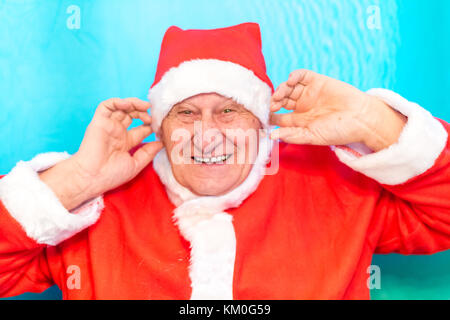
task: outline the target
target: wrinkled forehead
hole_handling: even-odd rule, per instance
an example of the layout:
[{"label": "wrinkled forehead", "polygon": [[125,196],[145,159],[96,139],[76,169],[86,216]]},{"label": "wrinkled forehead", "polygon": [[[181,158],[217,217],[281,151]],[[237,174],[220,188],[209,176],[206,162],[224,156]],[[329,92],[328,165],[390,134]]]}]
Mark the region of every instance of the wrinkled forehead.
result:
[{"label": "wrinkled forehead", "polygon": [[150,90],[148,98],[152,106],[151,110],[153,131],[159,131],[162,121],[174,105],[184,100],[188,97],[206,93],[218,93],[224,97],[233,98],[237,102],[242,105],[259,119],[263,125],[267,126],[269,117],[270,99],[272,92],[272,87],[257,77],[251,70],[247,69],[240,65],[226,61],[211,59],[206,60],[201,60],[185,61],[178,66],[167,71],[158,83],[153,86]]},{"label": "wrinkled forehead", "polygon": [[[173,106],[164,119],[157,135],[159,138],[164,134],[172,134],[173,131],[181,128],[190,130],[191,125],[196,132],[198,130],[203,131],[202,123],[206,120],[209,125],[211,119],[214,119],[215,126],[209,128],[214,131],[206,135],[213,135],[219,132],[224,133],[231,130],[258,130],[263,129],[263,125],[259,119],[249,110],[231,98],[212,92],[214,93],[204,93],[195,95],[185,99]],[[237,133],[241,136],[242,132],[232,132],[232,136]],[[218,131],[219,127],[226,131]]]},{"label": "wrinkled forehead", "polygon": [[192,96],[185,99],[175,104],[172,108],[173,109],[178,106],[188,105],[200,109],[209,109],[217,107],[220,107],[232,104],[244,108],[244,106],[240,104],[232,98],[225,96],[215,92],[209,93],[203,93]]}]

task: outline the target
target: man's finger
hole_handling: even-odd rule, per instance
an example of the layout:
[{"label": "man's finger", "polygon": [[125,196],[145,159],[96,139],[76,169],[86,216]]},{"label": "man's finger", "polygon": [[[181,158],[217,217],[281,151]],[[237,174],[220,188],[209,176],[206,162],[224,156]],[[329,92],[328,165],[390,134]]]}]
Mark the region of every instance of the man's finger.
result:
[{"label": "man's finger", "polygon": [[119,112],[123,113],[123,116],[121,119],[116,119],[120,121],[125,128],[128,128],[132,123],[133,119],[140,119],[143,123],[145,125],[150,125],[152,121],[152,119],[150,115],[146,112],[142,112],[134,111],[130,113],[124,113],[122,111],[117,111],[112,114],[111,118],[119,118],[119,116],[116,117],[115,114]]},{"label": "man's finger", "polygon": [[116,98],[113,98],[106,100],[101,104],[105,107],[110,111],[113,112],[117,110],[120,110],[125,112],[129,112],[133,111],[134,108],[132,102],[127,100],[127,99]]},{"label": "man's finger", "polygon": [[283,106],[283,103],[280,101],[276,102],[271,102],[270,111],[272,112],[276,112],[280,110]]},{"label": "man's finger", "polygon": [[294,123],[292,115],[292,113],[284,114],[280,114],[272,113],[270,114],[269,123],[272,125],[283,127],[291,127],[295,126]]},{"label": "man's finger", "polygon": [[298,128],[292,127],[282,127],[284,128],[279,128],[272,131],[271,130],[270,137],[270,138],[274,140],[281,139],[288,136],[293,135],[296,133],[296,129]]},{"label": "man's finger", "polygon": [[312,71],[305,69],[300,69],[292,72],[289,77],[286,84],[292,87],[298,84],[307,85],[309,84],[309,80],[310,76],[312,73]]},{"label": "man's finger", "polygon": [[280,101],[285,98],[289,97],[292,92],[294,88],[295,87],[288,86],[286,82],[283,82],[276,90],[272,96],[271,101],[275,103],[276,102]]},{"label": "man's finger", "polygon": [[94,118],[101,116],[102,117],[110,117],[114,111],[116,111],[114,107],[113,109],[114,101],[120,100],[120,98],[110,98],[110,99],[103,101],[99,104],[94,115]]},{"label": "man's finger", "polygon": [[136,169],[136,174],[138,173],[146,166],[152,161],[155,156],[163,147],[163,146],[162,142],[158,141],[154,141],[145,144],[136,151],[133,155],[134,161],[135,159]]},{"label": "man's finger", "polygon": [[140,143],[148,136],[152,133],[152,131],[151,126],[147,125],[140,125],[140,126],[133,128],[127,132],[127,148],[130,149],[136,146]]},{"label": "man's finger", "polygon": [[146,112],[151,106],[149,102],[144,101],[137,98],[127,98],[123,99],[117,98],[111,98],[102,102],[97,109],[96,114],[106,117],[110,116],[115,112],[120,110],[121,111],[127,113],[135,111]]},{"label": "man's finger", "polygon": [[304,127],[308,125],[311,121],[310,117],[308,115],[304,114],[300,114],[291,112],[291,113],[280,114],[272,113],[270,115],[269,121],[271,125],[273,125],[283,127]]},{"label": "man's finger", "polygon": [[289,98],[290,99],[285,99],[286,101],[283,105],[284,108],[288,110],[295,110],[297,106],[297,101]]},{"label": "man's finger", "polygon": [[[117,98],[111,98],[104,101],[99,104],[94,115],[93,119],[102,118],[112,118],[121,121],[124,119],[120,116],[120,112],[127,113],[132,111],[133,107],[132,103],[123,99]],[[121,118],[122,120],[117,119]],[[118,114],[115,113],[119,112]]]},{"label": "man's finger", "polygon": [[314,138],[314,136],[308,128],[294,127],[289,127],[287,128],[279,128],[271,132],[270,138],[273,140],[277,140],[279,139],[285,142],[295,144],[314,144],[318,142]]},{"label": "man's finger", "polygon": [[290,99],[295,100],[295,101],[300,99],[304,91],[305,87],[305,86],[299,83],[295,85],[293,90],[292,91],[290,96],[289,97]]},{"label": "man's finger", "polygon": [[130,117],[134,119],[140,119],[143,123],[147,125],[151,124],[152,120],[151,116],[145,111],[134,111],[129,113]]},{"label": "man's finger", "polygon": [[132,104],[134,109],[138,111],[142,111],[146,112],[151,106],[149,102],[147,101],[145,101],[135,97],[129,97],[131,98],[126,98],[124,99]]},{"label": "man's finger", "polygon": [[118,110],[111,113],[110,118],[118,121],[121,122],[127,117],[127,113],[124,112],[120,110]]}]

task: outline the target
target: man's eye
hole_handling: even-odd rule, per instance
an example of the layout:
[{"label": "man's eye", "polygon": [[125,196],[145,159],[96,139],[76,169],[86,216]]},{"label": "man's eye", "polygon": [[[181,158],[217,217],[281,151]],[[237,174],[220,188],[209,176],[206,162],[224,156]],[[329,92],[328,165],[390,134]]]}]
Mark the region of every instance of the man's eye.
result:
[{"label": "man's eye", "polygon": [[192,111],[190,110],[184,110],[179,112],[180,114],[191,115],[192,113]]},{"label": "man's eye", "polygon": [[233,111],[232,109],[228,108],[226,108],[226,110],[225,108],[223,112],[225,113],[229,113]]}]

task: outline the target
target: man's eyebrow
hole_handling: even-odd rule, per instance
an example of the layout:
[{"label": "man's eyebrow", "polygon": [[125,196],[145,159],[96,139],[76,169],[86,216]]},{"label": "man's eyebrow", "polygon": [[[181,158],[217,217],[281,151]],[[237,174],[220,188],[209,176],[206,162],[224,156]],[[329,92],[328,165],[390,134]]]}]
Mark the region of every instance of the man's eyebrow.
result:
[{"label": "man's eyebrow", "polygon": [[[241,108],[245,108],[245,107],[237,102],[233,99],[232,98],[228,98],[227,100],[217,104],[216,107],[223,107],[233,105]],[[195,104],[183,101],[178,103],[173,106],[173,109],[178,108],[185,106],[189,106],[193,108],[200,108]]]},{"label": "man's eyebrow", "polygon": [[172,108],[177,108],[185,106],[189,106],[192,107],[197,108],[196,106],[187,102],[181,102],[179,103],[173,106],[175,107]]},{"label": "man's eyebrow", "polygon": [[221,107],[224,106],[234,105],[238,107],[243,107],[243,106],[231,98],[229,99],[220,105]]}]

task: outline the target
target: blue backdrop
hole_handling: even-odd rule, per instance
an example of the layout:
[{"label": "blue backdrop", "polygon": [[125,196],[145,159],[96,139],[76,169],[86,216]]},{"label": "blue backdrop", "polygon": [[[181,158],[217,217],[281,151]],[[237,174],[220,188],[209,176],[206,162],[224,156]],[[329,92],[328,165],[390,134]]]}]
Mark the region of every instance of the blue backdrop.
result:
[{"label": "blue backdrop", "polygon": [[[106,98],[135,96],[144,99],[153,80],[161,41],[165,30],[172,24],[185,28],[212,28],[228,26],[248,21],[258,22],[262,28],[263,47],[269,75],[276,86],[286,79],[290,72],[299,68],[308,68],[348,82],[364,90],[375,87],[393,89],[409,99],[418,102],[436,116],[449,121],[450,70],[448,61],[450,49],[450,1],[446,0],[245,0],[188,0],[157,1],[141,0],[0,0],[0,173],[7,173],[17,161],[29,159],[38,153],[50,151],[62,151],[75,152],[98,103]],[[445,252],[429,256],[375,256],[373,263],[381,268],[381,289],[372,290],[372,299],[419,298],[450,298],[450,254]],[[25,294],[18,298],[53,299],[61,297],[59,290],[55,286],[42,294]]]}]

